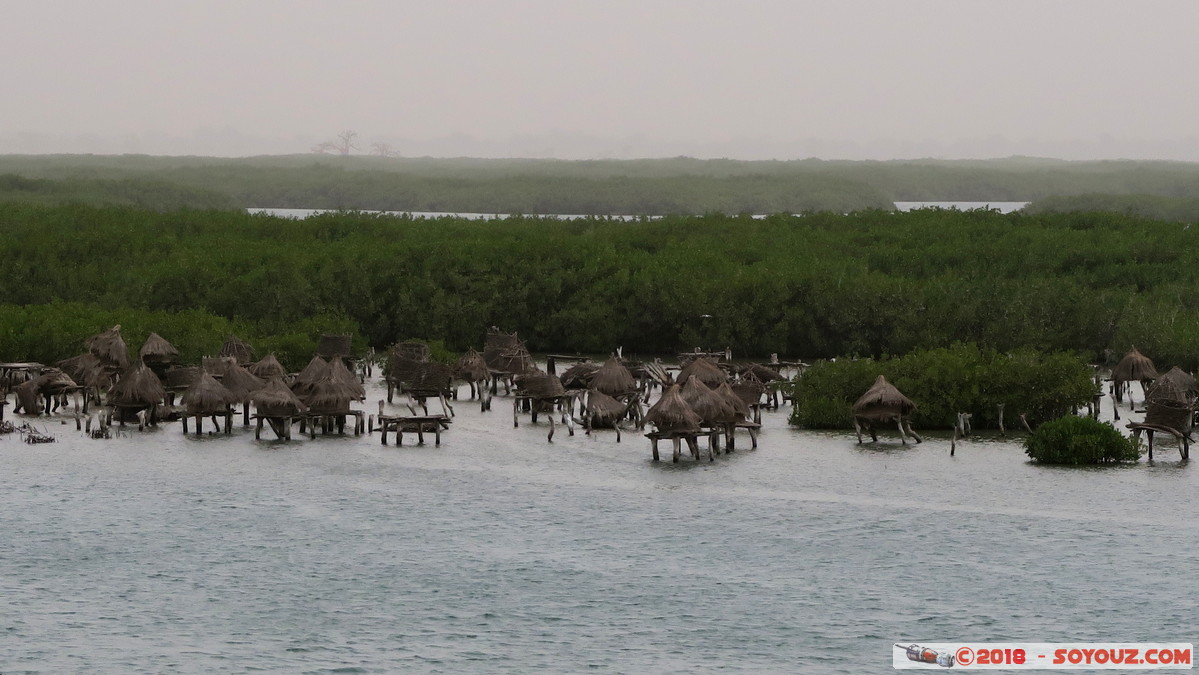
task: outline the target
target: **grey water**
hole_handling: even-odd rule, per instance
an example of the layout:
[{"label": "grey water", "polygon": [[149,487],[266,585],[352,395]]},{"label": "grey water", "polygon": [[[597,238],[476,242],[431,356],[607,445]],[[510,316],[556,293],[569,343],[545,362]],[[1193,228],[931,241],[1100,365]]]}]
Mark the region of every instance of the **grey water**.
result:
[{"label": "grey water", "polygon": [[[462,399],[441,444],[380,445],[378,433],[256,442],[252,431],[236,424],[233,435],[184,436],[178,423],[98,441],[85,437],[68,417],[24,419],[58,438],[56,443],[26,446],[15,433],[0,439],[0,672],[394,672],[443,673],[616,672],[889,673],[893,643],[915,641],[1192,641],[1199,596],[1189,590],[1199,526],[1190,509],[1199,479],[1170,443],[1158,443],[1155,462],[1103,469],[1048,468],[1027,463],[1018,436],[976,435],[959,442],[952,458],[947,436],[928,432],[923,443],[903,445],[894,433],[860,446],[852,433],[799,431],[786,425],[787,408],[766,412],[756,451],[742,437],[737,452],[708,461],[652,462],[648,440],[635,433],[573,434],[559,424],[551,444],[545,419],[514,428],[511,399],[499,397],[489,413]],[[365,408],[374,413],[384,391],[373,381]]]}]

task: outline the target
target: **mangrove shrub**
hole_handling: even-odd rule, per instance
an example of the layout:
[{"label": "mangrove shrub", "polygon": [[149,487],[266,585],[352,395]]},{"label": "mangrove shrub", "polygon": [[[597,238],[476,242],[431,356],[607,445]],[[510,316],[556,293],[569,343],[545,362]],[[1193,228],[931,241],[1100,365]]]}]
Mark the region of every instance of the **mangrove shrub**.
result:
[{"label": "mangrove shrub", "polygon": [[1141,453],[1139,442],[1125,436],[1111,424],[1086,417],[1070,415],[1044,423],[1025,439],[1025,451],[1033,461],[1046,464],[1087,465],[1138,461]]}]

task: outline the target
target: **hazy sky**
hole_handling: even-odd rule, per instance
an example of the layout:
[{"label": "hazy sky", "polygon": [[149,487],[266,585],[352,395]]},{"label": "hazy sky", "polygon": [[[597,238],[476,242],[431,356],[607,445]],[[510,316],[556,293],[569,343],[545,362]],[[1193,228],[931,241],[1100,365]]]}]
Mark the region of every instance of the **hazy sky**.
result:
[{"label": "hazy sky", "polygon": [[8,26],[0,45],[0,152],[123,152],[236,155],[306,152],[345,129],[357,131],[363,152],[382,141],[405,155],[632,157],[687,155],[752,159],[1049,156],[1071,159],[1124,157],[1199,160],[1199,0],[340,0],[78,0],[0,0]]}]

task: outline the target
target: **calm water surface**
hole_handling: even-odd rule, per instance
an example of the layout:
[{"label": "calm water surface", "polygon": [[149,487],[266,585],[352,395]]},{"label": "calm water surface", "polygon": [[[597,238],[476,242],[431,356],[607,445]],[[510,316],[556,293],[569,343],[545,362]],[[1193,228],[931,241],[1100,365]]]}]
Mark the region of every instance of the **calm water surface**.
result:
[{"label": "calm water surface", "polygon": [[[892,436],[860,447],[850,433],[801,432],[786,427],[785,412],[767,413],[758,451],[741,450],[712,462],[651,463],[647,440],[630,432],[619,445],[611,432],[569,437],[561,426],[551,445],[544,423],[513,428],[509,401],[500,397],[489,414],[463,400],[441,446],[380,446],[378,435],[281,442],[253,441],[253,431],[237,428],[231,437],[184,438],[178,424],[99,442],[55,421],[44,426],[59,442],[25,446],[15,434],[0,439],[0,594],[0,672],[582,672],[891,673],[891,643],[899,641],[1192,641],[1199,600],[1188,590],[1199,529],[1190,509],[1199,481],[1167,443],[1153,465],[1076,470],[1030,466],[1017,441],[977,437],[960,444],[952,459],[944,436],[904,447]],[[370,389],[371,410],[383,390]]]}]

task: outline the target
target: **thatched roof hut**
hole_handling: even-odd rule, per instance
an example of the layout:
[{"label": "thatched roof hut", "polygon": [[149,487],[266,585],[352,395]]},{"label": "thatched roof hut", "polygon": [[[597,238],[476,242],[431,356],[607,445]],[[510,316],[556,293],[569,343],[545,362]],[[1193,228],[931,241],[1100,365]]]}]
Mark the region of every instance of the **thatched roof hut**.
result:
[{"label": "thatched roof hut", "polygon": [[314,355],[308,364],[296,376],[291,385],[292,390],[302,398],[309,392],[316,383],[327,376],[329,371],[329,363],[327,362],[318,355]]},{"label": "thatched roof hut", "polygon": [[152,332],[139,350],[139,358],[149,366],[166,366],[176,361],[179,356],[178,350],[166,340],[156,333]]},{"label": "thatched roof hut", "polygon": [[444,392],[450,389],[454,375],[453,369],[447,365],[435,362],[426,362],[418,364],[404,383],[406,389],[413,392]]},{"label": "thatched roof hut", "polygon": [[533,398],[548,398],[565,395],[565,389],[561,381],[557,376],[537,371],[531,371],[515,377],[517,388]]},{"label": "thatched roof hut", "polygon": [[681,369],[675,379],[678,384],[685,384],[689,378],[697,378],[710,388],[714,388],[728,381],[728,376],[717,364],[709,359],[700,357],[693,360]]},{"label": "thatched roof hut", "polygon": [[256,409],[258,415],[265,417],[291,417],[308,411],[308,406],[299,399],[283,381],[281,376],[272,376],[261,389],[251,393],[250,398]]},{"label": "thatched roof hut", "polygon": [[124,372],[111,390],[110,401],[115,405],[132,407],[153,405],[161,403],[167,394],[157,375],[147,366],[139,361]]},{"label": "thatched roof hut", "polygon": [[246,368],[238,364],[236,364],[226,370],[219,382],[234,395],[237,403],[249,402],[251,393],[262,388],[265,384],[264,380],[254,375]]},{"label": "thatched roof hut", "polygon": [[459,357],[453,369],[453,373],[454,377],[471,382],[478,382],[486,379],[489,373],[487,365],[481,354],[472,348]]},{"label": "thatched roof hut", "polygon": [[309,408],[311,413],[323,415],[332,415],[348,413],[350,409],[350,402],[358,398],[355,391],[344,382],[338,381],[327,375],[314,384],[300,397]]},{"label": "thatched roof hut", "polygon": [[128,348],[121,335],[121,326],[118,324],[107,330],[91,337],[85,341],[85,345],[89,352],[98,358],[103,366],[123,370],[130,366],[130,361]]},{"label": "thatched roof hut", "polygon": [[490,369],[506,373],[519,374],[533,369],[533,363],[532,358],[524,343],[517,336],[515,332],[510,334],[501,332],[498,328],[492,327],[486,334],[483,354],[485,362]]},{"label": "thatched roof hut", "polygon": [[766,382],[777,381],[785,379],[778,371],[768,366],[761,364],[750,364],[740,369],[740,374],[742,378],[750,379],[765,383]]},{"label": "thatched roof hut", "polygon": [[1192,399],[1199,394],[1199,389],[1195,377],[1175,366],[1157,378],[1148,393],[1148,399],[1153,400],[1155,390],[1162,388],[1165,393],[1165,387],[1170,387],[1169,391],[1177,396],[1174,400],[1184,401]]},{"label": "thatched roof hut", "polygon": [[100,360],[94,355],[89,352],[80,355],[59,361],[55,365],[77,383],[90,386],[89,382],[101,368]]},{"label": "thatched roof hut", "polygon": [[1158,374],[1151,359],[1143,355],[1133,347],[1112,370],[1111,379],[1117,383],[1139,381],[1143,382],[1157,378]]},{"label": "thatched roof hut", "polygon": [[739,420],[737,412],[731,402],[723,396],[718,394],[697,377],[692,377],[687,379],[681,388],[682,397],[693,411],[698,414],[703,424],[722,424],[733,423]]},{"label": "thatched roof hut", "polygon": [[628,409],[628,404],[618,400],[602,392],[593,390],[588,392],[585,408],[587,412],[593,414],[595,420],[610,423],[618,422]]},{"label": "thatched roof hut", "polygon": [[748,406],[757,404],[761,402],[762,395],[766,392],[766,387],[761,381],[751,378],[741,380],[729,386],[731,390],[742,402]]},{"label": "thatched roof hut", "polygon": [[78,386],[75,380],[63,371],[58,369],[50,369],[34,380],[37,384],[38,390],[41,394],[53,396],[59,394],[68,389],[74,388]]},{"label": "thatched roof hut", "polygon": [[325,359],[332,359],[335,357],[347,357],[352,356],[352,334],[347,333],[345,334],[325,334],[321,336],[315,353]]},{"label": "thatched roof hut", "polygon": [[286,377],[287,371],[278,360],[273,353],[271,353],[247,367],[248,371],[255,376],[265,380],[274,377]]},{"label": "thatched roof hut", "polygon": [[679,384],[672,384],[645,414],[644,421],[655,426],[659,432],[699,432],[701,420],[699,415],[692,409],[683,398]]},{"label": "thatched roof hut", "polygon": [[245,364],[253,362],[253,350],[252,346],[234,335],[230,335],[223,344],[218,353],[219,356],[232,357],[240,364]]},{"label": "thatched roof hut", "polygon": [[601,365],[591,362],[579,362],[572,365],[563,372],[559,377],[566,389],[585,389],[589,388],[594,374],[600,369]]},{"label": "thatched roof hut", "polygon": [[731,407],[735,414],[735,421],[743,421],[751,419],[753,414],[749,406],[735,391],[728,382],[722,384],[714,390],[715,394],[723,398]]},{"label": "thatched roof hut", "polygon": [[236,395],[225,387],[206,371],[201,371],[199,376],[183,395],[183,402],[189,415],[208,415],[227,414],[231,405],[237,401]]},{"label": "thatched roof hut", "polygon": [[613,397],[619,397],[638,391],[638,384],[632,373],[618,358],[613,356],[608,359],[591,377],[590,388]]},{"label": "thatched roof hut", "polygon": [[888,422],[909,416],[915,409],[915,404],[903,394],[883,376],[879,375],[874,383],[852,406],[852,412],[855,417],[878,422]]},{"label": "thatched roof hut", "polygon": [[348,368],[341,358],[334,358],[329,364],[328,374],[330,378],[351,393],[354,400],[364,400],[366,396],[365,390],[360,381]]}]

